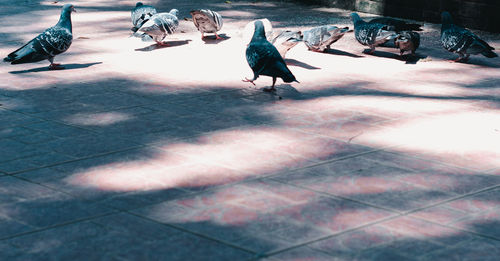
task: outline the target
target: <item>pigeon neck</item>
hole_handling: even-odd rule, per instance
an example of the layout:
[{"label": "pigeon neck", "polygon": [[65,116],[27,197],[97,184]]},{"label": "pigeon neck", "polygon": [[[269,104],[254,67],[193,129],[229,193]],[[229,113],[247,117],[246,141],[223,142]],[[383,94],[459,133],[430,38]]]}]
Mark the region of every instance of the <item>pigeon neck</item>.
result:
[{"label": "pigeon neck", "polygon": [[57,26],[63,27],[67,29],[71,32],[72,32],[71,12],[70,10],[69,10],[62,10],[60,18],[57,24]]}]

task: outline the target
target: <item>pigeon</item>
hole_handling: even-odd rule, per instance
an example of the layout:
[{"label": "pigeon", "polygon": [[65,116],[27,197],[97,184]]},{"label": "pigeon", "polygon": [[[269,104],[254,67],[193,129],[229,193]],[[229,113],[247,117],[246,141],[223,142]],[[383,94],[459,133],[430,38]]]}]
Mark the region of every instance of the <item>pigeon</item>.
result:
[{"label": "pigeon", "polygon": [[400,49],[400,53],[401,57],[406,51],[411,51],[411,54],[414,55],[420,44],[420,34],[416,32],[410,31],[403,31],[399,33],[399,34],[395,39],[395,43],[396,47]]},{"label": "pigeon", "polygon": [[344,36],[344,35],[349,29],[348,27],[340,28],[336,26],[328,25],[324,25],[326,26],[321,26],[313,28],[304,32],[304,42],[308,48],[310,50],[319,52],[323,52],[330,48],[330,46]]},{"label": "pigeon", "polygon": [[166,36],[174,33],[178,27],[179,23],[177,16],[179,11],[177,9],[173,9],[168,13],[158,13],[154,14],[151,18],[138,29],[138,32],[149,35],[158,45],[169,45],[165,43],[164,44],[163,40]]},{"label": "pigeon", "polygon": [[470,31],[468,30],[453,24],[453,20],[451,14],[447,12],[442,12],[441,42],[444,48],[448,51],[458,53],[459,57],[453,61],[458,62],[463,61],[467,61],[471,54],[481,54],[489,58],[499,57],[494,51],[493,53],[494,48]]},{"label": "pigeon", "polygon": [[276,90],[274,86],[277,78],[281,78],[285,82],[298,82],[286,65],[283,59],[276,48],[271,43],[266,40],[264,23],[261,21],[255,21],[255,30],[251,41],[246,50],[246,59],[254,74],[253,79],[244,78],[243,82],[249,82],[255,85],[253,82],[261,75],[271,76],[273,80],[272,86],[269,88],[265,88],[264,91],[271,92]]},{"label": "pigeon", "polygon": [[223,25],[223,21],[222,17],[219,13],[206,9],[201,9],[199,10],[194,10],[190,12],[192,16],[194,24],[201,33],[202,35],[202,39],[204,39],[204,33],[214,33],[217,40],[223,39],[216,33],[221,29]]},{"label": "pigeon", "polygon": [[146,22],[155,14],[157,13],[157,11],[154,7],[149,5],[145,5],[141,2],[137,2],[135,7],[131,12],[131,18],[133,26],[131,29],[134,33]]},{"label": "pigeon", "polygon": [[255,29],[255,22],[258,21],[263,21],[265,33],[267,40],[271,42],[274,37],[273,36],[273,28],[271,22],[266,18],[262,18],[264,19],[260,19],[252,21],[246,24],[246,25],[243,30],[243,41],[248,44],[251,40],[253,36]]},{"label": "pigeon", "polygon": [[373,54],[375,50],[375,47],[384,43],[397,37],[397,35],[394,30],[394,27],[377,23],[368,23],[362,20],[357,13],[350,14],[354,24],[355,37],[357,41],[363,45],[366,45],[370,47],[369,53]]},{"label": "pigeon", "polygon": [[269,38],[271,38],[270,42],[275,46],[282,57],[283,58],[285,58],[287,52],[296,45],[303,40],[303,36],[301,32],[302,31],[296,31],[286,30],[281,32],[274,36],[274,35]]},{"label": "pigeon", "polygon": [[394,31],[398,32],[405,31],[424,31],[420,28],[423,26],[419,24],[407,23],[406,21],[398,19],[385,17],[379,17],[381,18],[376,18],[369,21],[369,23],[376,23],[391,26],[393,26],[394,30]]},{"label": "pigeon", "polygon": [[9,54],[4,59],[5,62],[9,62],[12,64],[28,63],[41,61],[47,59],[50,63],[49,69],[52,70],[59,69],[63,69],[64,67],[53,62],[55,56],[68,50],[72,42],[73,37],[72,34],[71,12],[77,12],[72,4],[65,4],[62,9],[59,21],[56,25],[47,29],[36,37],[20,48]]}]

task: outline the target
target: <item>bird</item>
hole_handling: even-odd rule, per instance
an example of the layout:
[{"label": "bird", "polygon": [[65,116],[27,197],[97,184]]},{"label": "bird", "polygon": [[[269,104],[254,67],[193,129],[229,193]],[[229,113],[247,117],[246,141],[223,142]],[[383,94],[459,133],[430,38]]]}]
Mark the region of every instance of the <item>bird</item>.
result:
[{"label": "bird", "polygon": [[303,40],[303,36],[301,32],[302,31],[297,31],[285,30],[269,37],[268,36],[268,40],[271,37],[270,42],[275,46],[282,57],[283,58],[285,58],[287,52]]},{"label": "bird", "polygon": [[494,48],[470,31],[454,24],[451,14],[445,11],[441,14],[442,19],[441,36],[440,40],[445,49],[451,52],[457,53],[459,57],[452,61],[456,62],[467,61],[471,54],[478,55],[476,54],[481,54],[489,58],[499,57],[494,51],[493,53]]},{"label": "bird", "polygon": [[131,19],[133,26],[131,29],[134,33],[146,22],[155,14],[157,13],[157,11],[155,7],[149,5],[145,5],[141,2],[137,2],[135,7],[131,12]]},{"label": "bird", "polygon": [[72,42],[73,37],[72,30],[71,13],[76,11],[72,4],[65,4],[62,8],[60,18],[57,24],[47,29],[23,46],[9,54],[3,60],[12,64],[30,63],[35,62],[42,61],[46,59],[50,62],[49,70],[64,69],[60,64],[54,63],[54,57],[68,50]]},{"label": "bird", "polygon": [[244,42],[248,44],[251,40],[255,30],[255,22],[258,21],[263,21],[265,33],[267,40],[271,42],[273,38],[273,28],[271,22],[266,18],[261,18],[263,19],[254,20],[247,23],[242,32],[242,37]]},{"label": "bird", "polygon": [[201,9],[199,10],[194,10],[190,12],[194,24],[201,33],[202,35],[201,39],[204,39],[204,33],[214,33],[217,40],[224,39],[216,33],[222,28],[223,24],[223,20],[221,15],[217,12],[206,9]]},{"label": "bird", "polygon": [[308,48],[310,50],[319,52],[323,52],[330,48],[330,46],[344,36],[344,35],[349,29],[349,27],[340,28],[336,26],[330,25],[325,25],[309,29],[311,30],[304,31],[304,42]]},{"label": "bird", "polygon": [[158,45],[169,45],[165,43],[164,44],[163,40],[166,36],[174,33],[178,27],[179,23],[177,16],[179,11],[177,9],[173,9],[166,13],[156,13],[146,22],[138,29],[138,32],[149,35]]},{"label": "bird", "polygon": [[273,80],[272,86],[269,88],[264,88],[264,91],[269,92],[276,91],[275,86],[276,80],[279,76],[285,83],[294,82],[298,82],[295,77],[286,65],[283,59],[276,48],[270,42],[266,40],[264,25],[262,21],[256,20],[255,23],[254,33],[251,41],[246,49],[246,59],[254,74],[253,80],[246,78],[241,81],[253,83],[255,86],[254,81],[261,75],[270,76]]},{"label": "bird", "polygon": [[398,19],[386,17],[381,17],[379,18],[375,18],[369,21],[369,23],[376,23],[385,25],[392,26],[394,27],[394,31],[398,32],[405,31],[423,31],[420,24],[408,23],[406,21]]},{"label": "bird", "polygon": [[410,31],[401,31],[395,39],[395,43],[396,47],[400,49],[400,53],[401,57],[406,51],[411,51],[411,54],[414,55],[420,44],[420,34],[416,32]]},{"label": "bird", "polygon": [[355,37],[357,41],[363,45],[366,45],[370,47],[369,54],[373,54],[375,50],[375,47],[384,43],[397,37],[397,35],[394,30],[394,27],[377,23],[368,23],[362,20],[357,13],[351,13],[351,17],[353,21],[354,25]]}]

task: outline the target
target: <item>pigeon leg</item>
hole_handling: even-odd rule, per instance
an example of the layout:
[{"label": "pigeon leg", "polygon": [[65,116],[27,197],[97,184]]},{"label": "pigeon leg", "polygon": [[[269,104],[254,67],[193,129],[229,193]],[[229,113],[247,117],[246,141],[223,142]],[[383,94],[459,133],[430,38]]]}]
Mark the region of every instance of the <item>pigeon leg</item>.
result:
[{"label": "pigeon leg", "polygon": [[52,62],[54,61],[54,57],[51,57],[47,60],[49,60],[50,64],[48,68],[50,70],[57,70],[64,69],[64,67],[60,65],[62,64]]},{"label": "pigeon leg", "polygon": [[255,85],[254,81],[258,78],[256,77],[252,78],[254,79],[248,79],[246,76],[244,80],[241,81],[245,82],[249,82],[253,84],[255,87]]},{"label": "pigeon leg", "polygon": [[225,39],[221,37],[216,33],[215,32],[216,40],[222,40]]},{"label": "pigeon leg", "polygon": [[201,38],[203,41],[204,37],[205,37],[203,31],[201,34]]},{"label": "pigeon leg", "polygon": [[375,46],[368,46],[371,48],[365,53],[372,55],[374,54],[375,50]]},{"label": "pigeon leg", "polygon": [[278,78],[274,77],[273,78],[273,82],[271,87],[269,88],[264,88],[263,91],[266,92],[275,92],[276,90],[274,86],[275,86],[276,80]]},{"label": "pigeon leg", "polygon": [[169,44],[161,41],[160,42],[156,42],[158,46],[169,46]]}]

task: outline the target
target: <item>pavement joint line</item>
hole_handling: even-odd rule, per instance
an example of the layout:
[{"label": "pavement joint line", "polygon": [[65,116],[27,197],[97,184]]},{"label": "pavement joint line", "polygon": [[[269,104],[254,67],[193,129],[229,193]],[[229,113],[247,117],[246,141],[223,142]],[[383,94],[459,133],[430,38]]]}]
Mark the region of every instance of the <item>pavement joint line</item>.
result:
[{"label": "pavement joint line", "polygon": [[500,188],[500,185],[497,184],[483,189],[460,195],[441,201],[427,205],[423,207],[417,208],[407,211],[404,212],[405,215],[407,215],[420,211],[434,207],[446,204],[447,203],[458,200],[464,198],[469,197],[486,192],[494,190],[498,188]]},{"label": "pavement joint line", "polygon": [[38,167],[30,169],[14,172],[7,174],[12,176],[23,173],[36,170],[57,166],[78,161],[91,159],[123,152],[140,148],[148,147],[147,146],[138,144],[140,145],[138,145],[134,147],[129,147],[121,150],[117,150],[93,155],[76,159],[56,163]]},{"label": "pavement joint line", "polygon": [[61,223],[54,225],[41,228],[26,232],[16,234],[0,238],[0,242],[1,241],[7,240],[23,236],[40,232],[64,226],[83,222],[92,220],[98,218],[107,216],[115,214],[117,214],[120,212],[109,212],[107,213],[101,214],[88,217],[84,218],[82,218],[70,221]]},{"label": "pavement joint line", "polygon": [[221,240],[214,238],[211,237],[204,234],[189,230],[184,228],[180,226],[178,226],[168,223],[163,223],[154,219],[135,213],[134,212],[124,211],[124,212],[137,217],[153,222],[160,225],[170,227],[181,231],[187,233],[213,241],[232,247],[252,254],[259,254],[256,252],[237,245],[233,245],[232,243]]}]

